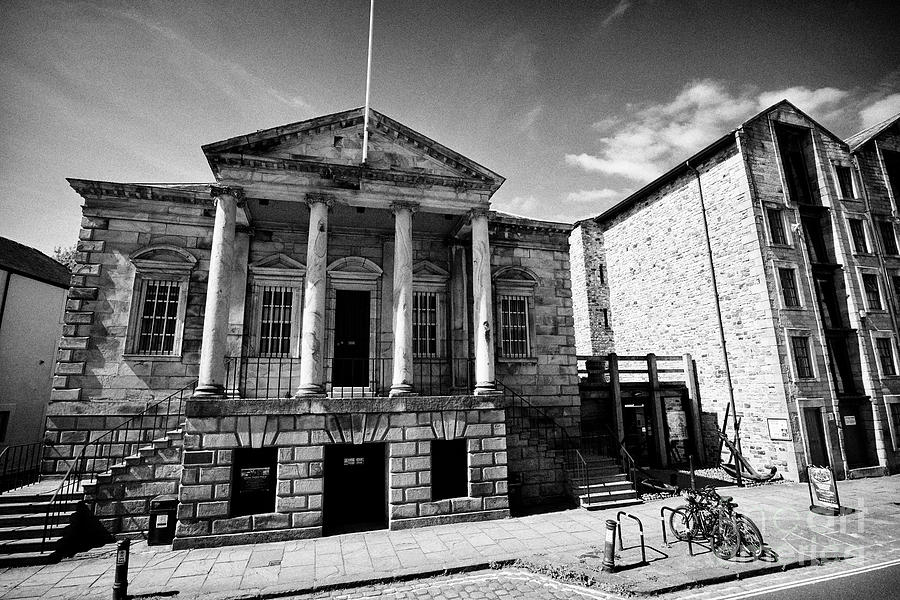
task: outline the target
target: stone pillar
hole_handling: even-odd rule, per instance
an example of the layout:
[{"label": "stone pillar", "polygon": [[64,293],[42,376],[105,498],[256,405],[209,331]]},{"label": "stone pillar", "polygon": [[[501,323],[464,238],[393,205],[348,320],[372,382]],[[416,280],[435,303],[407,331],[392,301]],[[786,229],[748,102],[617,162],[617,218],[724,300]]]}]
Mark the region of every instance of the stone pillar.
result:
[{"label": "stone pillar", "polygon": [[330,197],[318,194],[307,194],[307,202],[310,212],[307,248],[307,258],[302,319],[300,377],[300,384],[297,392],[297,396],[311,396],[324,394],[325,307],[326,303],[328,211],[333,202]]},{"label": "stone pillar", "polygon": [[475,395],[486,395],[499,393],[496,388],[495,380],[493,317],[491,262],[487,213],[487,209],[475,209],[470,212],[472,242],[473,278],[472,282],[473,298],[473,326],[475,365]]},{"label": "stone pillar", "polygon": [[417,206],[411,203],[395,202],[391,206],[395,221],[393,294],[393,374],[390,396],[409,395],[413,393],[412,381],[413,371],[413,339],[412,324],[413,280],[412,216]]},{"label": "stone pillar", "polygon": [[216,200],[216,207],[204,317],[198,385],[193,395],[196,398],[213,398],[224,397],[226,372],[225,360],[227,348],[227,337],[229,325],[229,310],[232,274],[234,267],[234,259],[236,212],[238,202],[244,197],[241,189],[235,188],[213,186],[210,193]]}]

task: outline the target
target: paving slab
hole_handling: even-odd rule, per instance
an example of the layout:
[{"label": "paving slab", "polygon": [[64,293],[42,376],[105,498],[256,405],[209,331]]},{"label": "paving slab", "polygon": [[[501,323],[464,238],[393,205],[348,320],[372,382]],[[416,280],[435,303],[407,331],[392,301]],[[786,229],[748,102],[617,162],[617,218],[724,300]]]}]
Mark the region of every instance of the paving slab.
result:
[{"label": "paving slab", "polygon": [[[606,590],[644,594],[659,594],[714,581],[811,564],[824,560],[866,561],[895,555],[900,548],[900,476],[839,482],[842,501],[855,512],[836,518],[809,513],[807,485],[786,483],[742,489],[731,488],[726,491],[759,526],[768,544],[768,560],[756,561],[745,558],[724,562],[701,548],[697,556],[690,556],[685,543],[663,544],[659,516],[660,507],[680,505],[681,499],[657,500],[628,508],[644,525],[649,564],[640,565],[640,551],[632,547],[618,552],[619,571],[611,575],[600,572],[606,519],[615,518],[616,510],[591,512],[577,509],[490,522],[466,523],[403,531],[374,531],[314,539],[208,549],[178,550],[137,542],[132,545],[129,593],[134,595],[179,594],[180,598],[227,599],[334,590],[398,579],[405,579],[516,563],[537,572],[562,573],[591,582],[596,593]],[[115,546],[109,545],[52,565],[0,570],[0,598],[108,598],[111,592]],[[637,527],[631,522],[623,526],[626,547],[637,544]]]}]

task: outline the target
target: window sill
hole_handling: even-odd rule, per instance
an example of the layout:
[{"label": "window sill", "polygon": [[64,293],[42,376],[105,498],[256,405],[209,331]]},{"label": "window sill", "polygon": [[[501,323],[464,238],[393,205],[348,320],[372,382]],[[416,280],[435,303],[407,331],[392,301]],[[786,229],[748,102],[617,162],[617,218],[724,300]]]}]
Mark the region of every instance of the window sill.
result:
[{"label": "window sill", "polygon": [[182,355],[148,355],[132,353],[127,353],[123,355],[123,359],[135,361],[156,361],[177,362],[182,360]]},{"label": "window sill", "polygon": [[507,357],[497,356],[496,361],[500,363],[537,363],[538,361],[537,357]]},{"label": "window sill", "polygon": [[793,244],[783,243],[777,243],[771,242],[773,243],[769,243],[770,247],[784,249],[793,249],[794,245]]},{"label": "window sill", "polygon": [[786,311],[797,312],[801,312],[807,310],[807,307],[800,305],[802,306],[783,306],[782,305],[781,310]]}]

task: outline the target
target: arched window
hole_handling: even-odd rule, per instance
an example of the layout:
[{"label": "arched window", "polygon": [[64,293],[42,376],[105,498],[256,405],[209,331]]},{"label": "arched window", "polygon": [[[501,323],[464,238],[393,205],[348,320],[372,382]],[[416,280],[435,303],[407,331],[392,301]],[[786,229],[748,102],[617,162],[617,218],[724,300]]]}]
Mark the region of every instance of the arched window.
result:
[{"label": "arched window", "polygon": [[126,348],[128,354],[142,356],[169,356],[180,357],[190,275],[198,262],[196,258],[183,248],[167,245],[152,245],[137,251],[129,257],[135,269],[135,277]]}]

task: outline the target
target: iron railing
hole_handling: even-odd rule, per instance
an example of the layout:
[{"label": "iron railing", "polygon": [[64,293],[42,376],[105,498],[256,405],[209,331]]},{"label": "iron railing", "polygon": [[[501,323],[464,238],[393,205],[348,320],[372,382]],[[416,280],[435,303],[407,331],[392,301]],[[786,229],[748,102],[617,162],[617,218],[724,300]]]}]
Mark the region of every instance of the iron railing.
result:
[{"label": "iron railing", "polygon": [[113,465],[124,461],[125,457],[135,454],[139,448],[166,434],[170,430],[180,428],[183,424],[185,399],[189,397],[197,382],[193,381],[165,398],[151,403],[141,412],[125,420],[117,426],[102,433],[81,447],[72,460],[62,480],[49,502],[45,519],[42,546],[42,552],[46,551],[49,535],[62,521],[67,503],[80,489],[83,482],[93,480],[97,474],[108,471]]},{"label": "iron railing", "polygon": [[43,447],[43,442],[35,442],[31,443],[8,446],[0,450],[0,493],[28,485],[37,482],[40,478],[40,470]]},{"label": "iron railing", "polygon": [[[289,398],[295,394],[300,384],[300,359],[287,357],[243,356],[226,358],[226,393],[233,397],[248,398]],[[393,360],[389,358],[332,358],[325,358],[324,364],[327,380],[325,392],[336,398],[377,397],[389,395],[393,378]],[[474,370],[469,358],[413,357],[411,385],[415,393],[425,396],[440,396],[471,393],[474,383]]]}]

